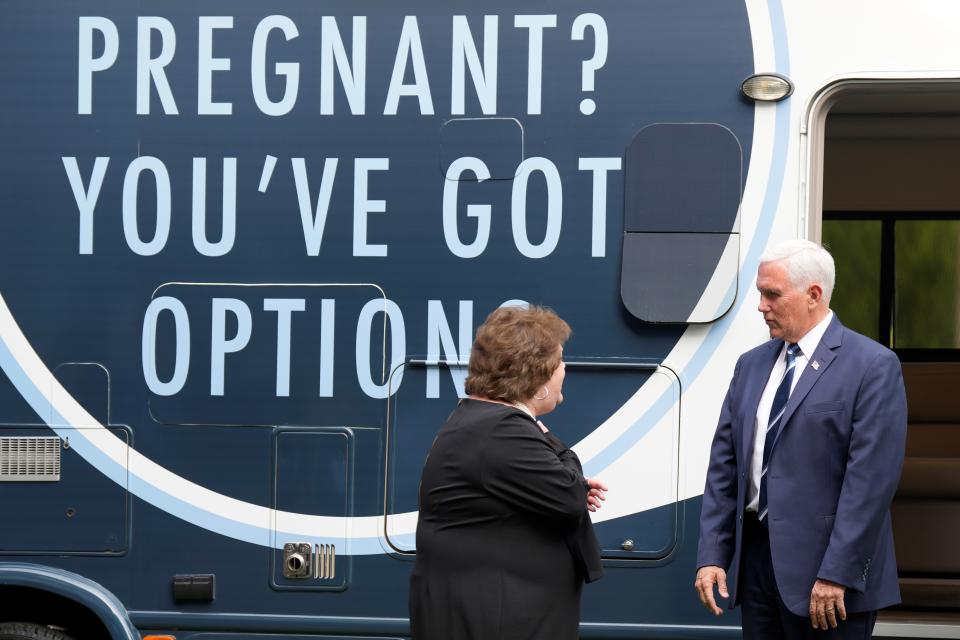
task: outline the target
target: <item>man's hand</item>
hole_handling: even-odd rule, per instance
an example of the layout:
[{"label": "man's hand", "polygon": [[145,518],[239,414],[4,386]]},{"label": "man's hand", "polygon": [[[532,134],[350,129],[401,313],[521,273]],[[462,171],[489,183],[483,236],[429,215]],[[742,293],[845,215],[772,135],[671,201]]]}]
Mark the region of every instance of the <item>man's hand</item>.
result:
[{"label": "man's hand", "polygon": [[827,628],[837,628],[838,620],[846,620],[846,613],[844,603],[844,595],[846,587],[829,581],[818,579],[813,586],[809,608],[813,629],[829,630]]},{"label": "man's hand", "polygon": [[718,566],[704,566],[698,570],[695,582],[695,587],[698,591],[701,602],[705,607],[717,616],[722,615],[723,611],[717,604],[714,594],[714,584],[718,587],[719,595],[725,599],[729,597],[726,581],[726,575],[724,570]]},{"label": "man's hand", "polygon": [[590,512],[595,512],[602,507],[602,503],[605,499],[605,494],[608,489],[607,485],[598,479],[592,478],[585,478],[589,487],[589,491],[587,497],[587,507]]}]

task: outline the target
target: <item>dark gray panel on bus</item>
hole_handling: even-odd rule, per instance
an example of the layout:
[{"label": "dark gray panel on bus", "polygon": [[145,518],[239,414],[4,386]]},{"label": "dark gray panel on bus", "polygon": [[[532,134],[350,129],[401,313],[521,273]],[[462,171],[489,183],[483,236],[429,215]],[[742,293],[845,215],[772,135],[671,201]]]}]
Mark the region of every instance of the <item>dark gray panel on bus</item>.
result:
[{"label": "dark gray panel on bus", "polygon": [[739,234],[701,233],[625,233],[621,281],[621,298],[625,307],[632,315],[649,322],[709,322],[723,315],[731,306],[736,297],[739,248]]},{"label": "dark gray panel on bus", "polygon": [[742,179],[742,150],[736,137],[728,128],[712,123],[657,123],[641,129],[629,144],[625,156],[624,235],[621,269],[621,298],[626,309],[637,318],[652,323],[702,323],[714,321],[728,311],[735,299],[738,283],[739,249],[739,209]]}]

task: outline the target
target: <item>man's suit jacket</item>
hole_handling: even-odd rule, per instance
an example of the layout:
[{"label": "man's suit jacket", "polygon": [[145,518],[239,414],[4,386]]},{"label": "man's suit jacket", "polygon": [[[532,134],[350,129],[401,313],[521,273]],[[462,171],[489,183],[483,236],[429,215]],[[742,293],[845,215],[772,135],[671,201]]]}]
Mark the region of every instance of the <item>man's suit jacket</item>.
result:
[{"label": "man's suit jacket", "polygon": [[[811,589],[817,578],[846,585],[845,606],[849,612],[876,610],[900,601],[889,508],[900,477],[906,437],[906,399],[899,361],[894,353],[872,340],[847,329],[834,317],[794,388],[786,405],[782,426],[771,453],[767,473],[768,526],[773,567],[782,601],[795,614],[808,617]],[[782,356],[783,340],[772,340],[740,356],[727,394],[712,446],[701,515],[698,566],[716,565],[728,569],[731,607],[737,604],[737,582],[741,553],[742,532],[758,404],[776,359]]]}]

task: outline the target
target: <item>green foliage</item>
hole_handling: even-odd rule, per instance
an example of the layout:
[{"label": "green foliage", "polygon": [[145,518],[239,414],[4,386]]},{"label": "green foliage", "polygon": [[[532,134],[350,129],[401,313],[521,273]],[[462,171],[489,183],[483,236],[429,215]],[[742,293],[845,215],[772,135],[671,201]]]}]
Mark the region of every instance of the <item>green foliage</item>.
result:
[{"label": "green foliage", "polygon": [[878,220],[824,220],[823,225],[823,241],[836,260],[837,281],[831,305],[846,325],[889,346],[901,348],[960,348],[960,221],[911,219],[905,215],[893,224],[894,246],[893,336],[879,336],[882,223]]},{"label": "green foliage", "polygon": [[895,286],[895,346],[905,348],[960,348],[958,332],[958,285],[960,220],[898,220],[895,226],[896,281]]},{"label": "green foliage", "polygon": [[823,243],[835,258],[837,275],[831,307],[847,327],[879,341],[880,272],[881,264],[881,222],[877,220],[856,221],[846,220],[824,220],[823,225]]}]

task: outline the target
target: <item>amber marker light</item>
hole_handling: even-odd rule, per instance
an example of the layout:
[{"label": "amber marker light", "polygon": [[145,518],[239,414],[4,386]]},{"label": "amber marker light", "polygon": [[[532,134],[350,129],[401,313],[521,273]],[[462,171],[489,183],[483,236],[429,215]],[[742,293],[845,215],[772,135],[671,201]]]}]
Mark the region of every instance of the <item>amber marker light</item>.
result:
[{"label": "amber marker light", "polygon": [[748,98],[755,101],[770,102],[776,102],[791,96],[794,87],[787,77],[773,73],[754,74],[746,79],[741,83],[741,92]]},{"label": "amber marker light", "polygon": [[150,634],[148,635],[143,635],[141,640],[176,640],[176,637],[172,635],[160,635]]}]

